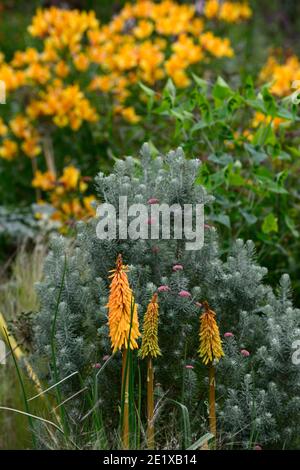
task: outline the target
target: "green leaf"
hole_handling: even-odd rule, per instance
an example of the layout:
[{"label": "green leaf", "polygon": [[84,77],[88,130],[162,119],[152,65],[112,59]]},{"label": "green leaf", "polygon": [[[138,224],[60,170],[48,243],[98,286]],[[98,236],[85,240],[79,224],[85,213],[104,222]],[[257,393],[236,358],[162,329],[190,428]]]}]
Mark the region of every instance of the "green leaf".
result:
[{"label": "green leaf", "polygon": [[252,225],[256,223],[257,221],[257,217],[255,215],[251,214],[248,212],[242,209],[240,209],[240,212],[242,216],[243,216],[246,221],[248,225]]},{"label": "green leaf", "polygon": [[263,221],[262,228],[263,233],[268,234],[272,232],[278,233],[278,220],[272,212],[265,217]]},{"label": "green leaf", "polygon": [[149,114],[151,110],[152,110],[154,102],[155,91],[143,84],[144,83],[139,82],[139,85],[141,89],[142,89],[148,98],[147,103],[147,110]]},{"label": "green leaf", "polygon": [[263,101],[264,101],[265,109],[268,115],[275,117],[277,113],[277,104],[273,96],[269,91],[267,87],[264,87],[262,91]]},{"label": "green leaf", "polygon": [[224,214],[212,214],[211,216],[210,214],[210,219],[215,222],[219,223],[229,228],[231,227],[230,217]]},{"label": "green leaf", "polygon": [[189,447],[188,446],[187,450],[197,450],[199,449],[205,444],[211,440],[214,439],[214,435],[210,433],[207,433],[201,437],[196,441]]},{"label": "green leaf", "polygon": [[199,77],[193,73],[192,72],[192,77],[196,84],[204,91],[206,91],[208,87],[208,81],[205,80]]},{"label": "green leaf", "polygon": [[288,194],[288,191],[277,182],[275,182],[270,178],[264,176],[258,175],[257,178],[258,181],[264,190],[272,192],[276,194]]},{"label": "green leaf", "polygon": [[148,87],[141,82],[139,82],[139,84],[140,88],[144,91],[147,96],[153,97],[155,95],[155,91],[152,89]]},{"label": "green leaf", "polygon": [[228,176],[228,181],[231,186],[237,186],[235,187],[245,186],[245,179],[239,174],[240,173],[230,172]]},{"label": "green leaf", "polygon": [[209,101],[206,98],[206,97],[201,94],[198,94],[197,99],[197,104],[201,112],[201,116],[202,118],[205,122],[210,123],[212,118],[211,117],[211,109]]},{"label": "green leaf", "polygon": [[244,87],[245,93],[245,95],[247,99],[255,99],[255,92],[253,79],[251,76],[247,76]]},{"label": "green leaf", "polygon": [[299,233],[297,229],[296,228],[294,221],[286,214],[285,217],[285,222],[287,226],[290,230],[292,234],[295,238],[299,238]]},{"label": "green leaf", "polygon": [[227,164],[233,163],[233,159],[231,155],[227,154],[218,155],[216,154],[211,154],[208,156],[208,160],[214,163],[224,166],[229,165]]},{"label": "green leaf", "polygon": [[176,88],[172,80],[169,78],[165,87],[163,91],[163,97],[166,98],[166,97],[170,99],[171,102],[174,106],[176,95]]},{"label": "green leaf", "polygon": [[244,147],[248,152],[249,152],[252,157],[254,163],[258,165],[264,161],[268,158],[268,155],[261,149],[257,145],[256,147],[250,144],[246,143],[245,142]]},{"label": "green leaf", "polygon": [[275,145],[277,141],[277,139],[272,127],[270,123],[267,125],[260,125],[257,131],[254,135],[252,142],[253,146],[260,145],[266,145],[270,144],[271,145]]},{"label": "green leaf", "polygon": [[227,83],[220,77],[219,76],[214,86],[212,91],[212,95],[214,98],[219,100],[223,100],[234,95],[234,93]]}]

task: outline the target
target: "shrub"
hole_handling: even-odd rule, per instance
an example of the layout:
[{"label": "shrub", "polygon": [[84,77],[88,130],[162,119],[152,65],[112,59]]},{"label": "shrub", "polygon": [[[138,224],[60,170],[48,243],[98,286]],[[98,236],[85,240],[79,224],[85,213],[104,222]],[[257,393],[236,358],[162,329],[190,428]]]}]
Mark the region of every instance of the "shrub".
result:
[{"label": "shrub", "polygon": [[[140,321],[154,292],[158,291],[160,312],[158,334],[162,356],[155,362],[156,390],[168,410],[173,408],[168,399],[185,404],[191,417],[192,435],[197,439],[199,431],[207,429],[206,393],[208,385],[205,368],[198,359],[198,332],[202,301],[207,300],[217,314],[217,318],[224,341],[225,358],[217,364],[217,409],[220,437],[223,447],[231,446],[252,448],[256,443],[273,447],[292,447],[296,446],[299,427],[298,401],[299,368],[291,362],[293,342],[299,335],[299,310],[294,309],[289,298],[289,276],[282,277],[280,290],[277,296],[262,280],[268,271],[256,264],[253,243],[236,240],[225,260],[221,255],[214,227],[206,226],[204,247],[197,251],[185,251],[184,240],[99,240],[96,235],[97,218],[85,223],[79,223],[77,237],[72,245],[59,236],[53,240],[52,249],[45,266],[45,279],[37,286],[42,305],[35,325],[36,357],[39,364],[43,364],[44,375],[52,382],[78,371],[84,384],[91,388],[94,380],[93,364],[101,363],[105,366],[97,376],[99,399],[97,405],[112,444],[117,427],[120,378],[120,358],[118,353],[107,359],[111,354],[107,323],[108,273],[114,266],[119,252],[129,267],[129,280],[137,302]],[[130,157],[116,163],[114,171],[109,177],[100,173],[96,179],[99,199],[113,204],[118,212],[118,197],[127,194],[129,204],[140,202],[145,204],[153,199],[169,205],[202,202],[207,206],[212,201],[201,185],[195,184],[200,166],[199,160],[187,160],[181,148],[153,159],[149,146],[145,144],[141,152],[141,162]],[[69,402],[69,414],[75,437],[80,427],[80,420],[90,406],[82,395]],[[161,446],[167,445],[165,432],[167,412],[160,408],[156,426]],[[61,384],[65,396],[77,392],[82,385],[75,376]],[[51,340],[54,316],[56,318],[55,341],[57,375],[55,377]],[[178,431],[172,442],[175,447],[181,446],[181,435]],[[283,421],[287,406],[281,407],[280,403],[288,403],[289,421]],[[144,363],[140,362],[138,366],[144,375]],[[179,419],[173,409],[175,420]],[[173,269],[179,265],[184,269]]]}]

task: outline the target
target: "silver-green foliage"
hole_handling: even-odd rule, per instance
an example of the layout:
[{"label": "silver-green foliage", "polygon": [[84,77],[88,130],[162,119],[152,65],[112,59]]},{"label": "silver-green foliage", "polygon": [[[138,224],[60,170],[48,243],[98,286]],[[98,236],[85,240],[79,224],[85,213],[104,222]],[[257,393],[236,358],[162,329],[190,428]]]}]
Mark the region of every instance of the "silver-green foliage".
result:
[{"label": "silver-green foliage", "polygon": [[[129,265],[129,275],[141,321],[152,294],[160,285],[167,285],[171,290],[159,293],[160,316],[159,327],[159,341],[163,356],[155,362],[157,380],[167,396],[185,402],[193,419],[192,423],[197,432],[202,426],[207,413],[207,371],[197,357],[200,308],[198,303],[206,299],[216,312],[221,334],[230,331],[235,336],[224,338],[225,358],[217,365],[217,406],[220,434],[224,446],[252,447],[256,443],[282,447],[296,447],[300,420],[300,367],[292,364],[292,343],[300,334],[300,312],[292,307],[288,276],[283,276],[278,294],[262,282],[267,270],[256,263],[253,242],[235,241],[229,254],[221,256],[214,227],[206,227],[204,248],[197,251],[185,251],[184,240],[101,240],[96,237],[97,218],[86,223],[79,223],[76,239],[71,245],[62,238],[53,239],[51,252],[45,266],[45,277],[38,287],[41,303],[36,329],[36,355],[43,366],[44,373],[53,380],[53,366],[51,356],[51,330],[59,292],[62,287],[55,332],[55,348],[60,379],[75,371],[80,371],[81,380],[89,385],[95,363],[102,363],[104,356],[111,354],[107,323],[108,273],[114,266],[117,255],[121,252],[125,263]],[[188,160],[180,148],[164,156],[152,157],[149,145],[145,144],[138,159],[129,158],[117,161],[114,172],[107,176],[101,173],[95,178],[99,200],[113,204],[118,212],[119,195],[128,196],[128,203],[146,203],[151,197],[168,204],[200,203],[211,204],[213,199],[197,183],[199,160]],[[119,399],[120,373],[120,355],[116,354],[99,377],[100,404],[108,425],[115,423],[113,416],[117,414],[116,405]],[[198,386],[194,382],[189,385],[185,366],[194,365]],[[76,391],[80,385],[77,378],[65,383],[66,390]],[[83,412],[86,405],[83,399],[75,405],[77,413]],[[180,290],[190,291],[191,297],[180,297]],[[176,264],[181,264],[183,269],[175,272],[172,268]],[[241,354],[242,349],[248,350],[250,354],[247,358]],[[65,258],[66,270],[63,286],[62,282]]]}]

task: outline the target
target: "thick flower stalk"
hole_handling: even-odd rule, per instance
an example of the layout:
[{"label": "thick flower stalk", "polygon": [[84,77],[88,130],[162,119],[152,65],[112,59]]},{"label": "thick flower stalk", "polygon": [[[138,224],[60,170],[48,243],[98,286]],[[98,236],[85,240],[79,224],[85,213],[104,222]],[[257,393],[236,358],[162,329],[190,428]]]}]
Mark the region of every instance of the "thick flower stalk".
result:
[{"label": "thick flower stalk", "polygon": [[216,436],[217,426],[216,420],[215,399],[215,369],[212,361],[218,361],[224,354],[218,326],[216,320],[216,313],[212,310],[210,308],[206,301],[202,303],[205,310],[200,319],[200,342],[199,355],[205,365],[209,365],[209,416],[210,430],[213,435]]},{"label": "thick flower stalk", "polygon": [[109,337],[110,335],[113,353],[123,348],[128,349],[128,344],[130,349],[138,349],[137,339],[140,337],[137,311],[137,307],[134,301],[134,297],[127,278],[127,266],[124,266],[122,260],[122,256],[118,255],[116,264],[116,268],[112,271],[109,300],[107,305],[108,309]]},{"label": "thick flower stalk", "polygon": [[155,434],[154,425],[154,372],[152,359],[162,354],[161,353],[158,343],[158,324],[159,308],[157,300],[157,295],[155,292],[148,306],[144,319],[143,330],[142,345],[139,354],[143,359],[147,357],[147,443],[149,449],[154,449],[155,445],[154,434]]}]

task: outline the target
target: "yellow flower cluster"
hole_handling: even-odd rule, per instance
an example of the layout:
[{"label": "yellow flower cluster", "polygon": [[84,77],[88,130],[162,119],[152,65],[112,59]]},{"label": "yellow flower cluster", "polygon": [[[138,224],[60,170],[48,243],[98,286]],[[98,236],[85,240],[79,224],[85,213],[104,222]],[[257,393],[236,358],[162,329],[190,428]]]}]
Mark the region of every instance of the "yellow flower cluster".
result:
[{"label": "yellow flower cluster", "polygon": [[287,125],[291,122],[286,119],[285,119],[278,117],[272,118],[272,116],[266,115],[260,112],[256,112],[253,118],[251,125],[251,127],[256,128],[260,126],[260,124],[264,124],[266,125],[271,124],[272,127],[276,130],[283,124]]},{"label": "yellow flower cluster", "polygon": [[[138,84],[142,82],[158,90],[165,84],[167,78],[171,77],[177,87],[187,87],[190,83],[190,72],[196,71],[199,64],[206,64],[213,58],[232,57],[234,53],[228,38],[219,37],[205,28],[208,7],[213,8],[212,1],[206,2],[206,11],[199,15],[194,5],[180,5],[174,0],[164,0],[160,2],[149,0],[138,0],[125,6],[108,24],[101,25],[93,12],[55,8],[38,10],[28,29],[30,35],[41,41],[37,48],[30,47],[23,51],[17,51],[10,63],[6,63],[0,54],[0,79],[5,81],[7,91],[15,95],[8,100],[18,99],[18,114],[11,108],[10,121],[0,120],[0,158],[12,160],[20,155],[35,158],[46,153],[46,142],[49,133],[59,132],[60,127],[78,131],[85,122],[96,125],[101,115],[111,117],[117,122],[121,119],[136,125],[141,119],[135,106],[145,98]],[[216,16],[229,22],[236,22],[249,17],[251,12],[245,3],[222,2],[217,9]]]},{"label": "yellow flower cluster", "polygon": [[2,119],[0,119],[0,136],[5,137],[2,141],[0,148],[0,157],[11,161],[19,153],[19,146],[26,156],[33,158],[37,156],[41,151],[41,148],[39,144],[40,139],[38,133],[28,119],[28,118],[21,114],[17,114],[6,126]]},{"label": "yellow flower cluster", "polygon": [[[87,217],[91,217],[95,215],[95,210],[92,205],[95,200],[94,196],[84,196],[88,188],[86,178],[82,177],[78,169],[71,165],[64,168],[61,178],[56,178],[54,174],[49,171],[43,173],[40,171],[36,171],[32,183],[33,187],[48,193],[48,199],[55,210],[51,217],[54,220],[64,223],[68,225],[75,221]],[[45,201],[40,201],[41,205]]]},{"label": "yellow flower cluster", "polygon": [[261,82],[271,82],[270,91],[274,94],[278,96],[284,96],[292,94],[294,90],[293,91],[292,85],[294,81],[300,80],[300,61],[296,56],[292,56],[287,59],[284,63],[280,63],[275,56],[270,56],[266,64],[262,70],[260,76]]},{"label": "yellow flower cluster", "polygon": [[209,0],[205,2],[204,11],[204,15],[209,19],[218,19],[223,21],[232,23],[241,21],[249,19],[252,15],[251,7],[245,2],[233,2],[227,1]]},{"label": "yellow flower cluster", "polygon": [[222,342],[220,337],[219,330],[216,320],[216,313],[212,310],[210,308],[207,302],[203,302],[205,310],[200,319],[200,343],[199,354],[204,364],[206,365],[213,362],[214,359],[219,360],[224,354],[222,347]]},{"label": "yellow flower cluster", "polygon": [[116,268],[110,272],[112,272],[109,298],[107,306],[108,308],[109,330],[113,351],[113,353],[123,348],[138,349],[137,339],[140,337],[137,309],[131,288],[130,288],[127,276],[127,266],[123,266],[122,256],[119,254],[116,264]]},{"label": "yellow flower cluster", "polygon": [[53,118],[53,122],[59,127],[64,127],[69,126],[75,131],[79,129],[83,121],[94,122],[98,120],[97,114],[81,91],[78,85],[74,85],[63,87],[63,85],[60,81],[56,81],[56,83],[47,87],[46,90],[41,92],[39,100],[33,100],[26,110],[28,115],[33,119],[44,116],[50,116]]},{"label": "yellow flower cluster", "polygon": [[[39,49],[29,48],[24,51],[17,51],[11,63],[0,62],[0,78],[5,81],[8,92],[26,86],[34,89],[24,114],[32,121],[46,116],[51,117],[57,126],[69,126],[74,130],[78,130],[83,121],[94,122],[98,119],[98,115],[84,93],[99,91],[111,94],[115,107],[115,115],[120,115],[131,123],[139,122],[134,109],[125,102],[131,95],[135,97],[136,91],[132,88],[140,81],[153,85],[170,76],[178,87],[186,87],[190,83],[188,73],[191,67],[212,57],[231,57],[233,53],[229,39],[217,37],[210,31],[205,31],[205,16],[199,17],[194,6],[177,4],[175,0],[164,0],[158,3],[148,0],[137,0],[135,4],[128,4],[106,25],[100,25],[93,12],[85,12],[52,8],[40,10],[36,13],[28,30],[33,37],[41,39],[42,43]],[[233,22],[248,18],[252,12],[246,4],[223,2],[222,10],[237,12],[229,14],[222,14],[222,19]]]},{"label": "yellow flower cluster", "polygon": [[154,294],[151,301],[148,305],[144,320],[143,329],[142,344],[139,353],[143,360],[146,357],[156,358],[158,355],[162,355],[158,343],[158,318],[159,314],[158,312],[159,308],[157,300],[157,294]]}]

